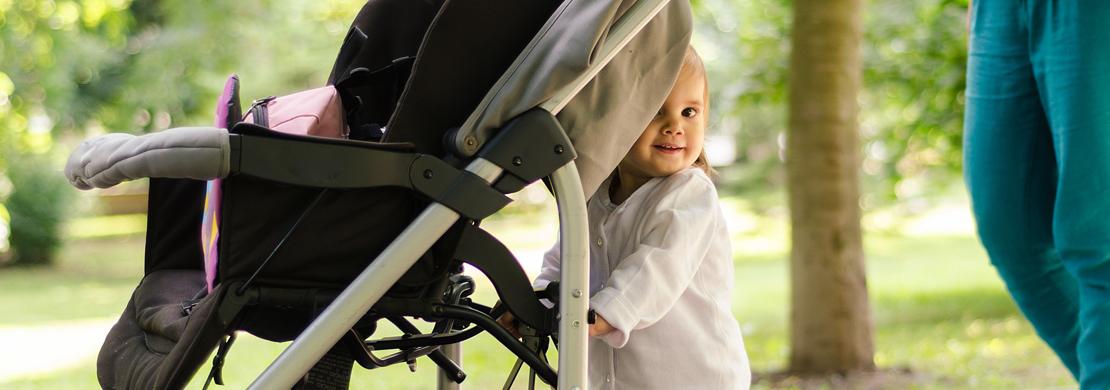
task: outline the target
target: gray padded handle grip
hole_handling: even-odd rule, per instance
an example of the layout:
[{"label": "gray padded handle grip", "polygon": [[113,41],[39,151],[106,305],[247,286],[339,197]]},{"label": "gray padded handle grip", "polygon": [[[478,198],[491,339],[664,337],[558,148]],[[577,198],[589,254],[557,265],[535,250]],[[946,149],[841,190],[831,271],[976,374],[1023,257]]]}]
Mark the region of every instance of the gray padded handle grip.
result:
[{"label": "gray padded handle grip", "polygon": [[181,127],[139,136],[121,133],[113,133],[86,139],[70,155],[65,168],[65,174],[70,183],[78,189],[107,188],[125,181],[148,177],[165,178],[184,178],[206,180],[227,176],[230,165],[230,151],[229,136],[226,129],[207,127]]}]

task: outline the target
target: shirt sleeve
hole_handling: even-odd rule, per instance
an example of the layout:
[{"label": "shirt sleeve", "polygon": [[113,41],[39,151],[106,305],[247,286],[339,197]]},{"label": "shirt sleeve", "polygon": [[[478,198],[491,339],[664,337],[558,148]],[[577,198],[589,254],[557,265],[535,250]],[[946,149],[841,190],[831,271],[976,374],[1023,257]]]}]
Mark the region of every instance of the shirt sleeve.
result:
[{"label": "shirt sleeve", "polygon": [[560,242],[556,242],[556,244],[544,254],[544,257],[539,274],[532,285],[534,289],[545,289],[550,282],[559,280],[560,276],[560,266],[561,262],[560,249]]},{"label": "shirt sleeve", "polygon": [[711,233],[721,225],[717,213],[717,200],[711,182],[695,180],[673,188],[653,206],[645,209],[646,216],[639,243],[632,254],[622,259],[612,272],[604,287],[591,297],[591,307],[616,329],[600,338],[611,346],[619,349],[626,344],[632,331],[650,326],[661,319],[675,304],[688,287],[704,259],[716,235]]}]

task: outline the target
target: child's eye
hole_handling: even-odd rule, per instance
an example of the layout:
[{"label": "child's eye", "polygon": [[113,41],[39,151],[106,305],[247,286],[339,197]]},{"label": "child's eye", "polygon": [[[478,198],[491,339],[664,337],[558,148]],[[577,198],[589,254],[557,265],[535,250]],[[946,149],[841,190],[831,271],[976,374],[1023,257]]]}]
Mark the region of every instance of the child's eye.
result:
[{"label": "child's eye", "polygon": [[686,107],[688,108],[684,108],[681,112],[682,116],[687,118],[691,118],[695,117],[698,113],[697,109],[690,107]]}]

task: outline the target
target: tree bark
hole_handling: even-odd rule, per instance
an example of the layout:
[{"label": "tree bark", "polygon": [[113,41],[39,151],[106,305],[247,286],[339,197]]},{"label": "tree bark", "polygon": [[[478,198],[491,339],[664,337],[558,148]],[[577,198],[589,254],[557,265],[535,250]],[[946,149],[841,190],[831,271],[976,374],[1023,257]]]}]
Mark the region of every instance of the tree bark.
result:
[{"label": "tree bark", "polygon": [[857,95],[861,85],[862,0],[795,0],[790,69],[789,127],[786,144],[788,191],[792,229],[791,272],[792,294],[790,371],[801,375],[815,375],[874,369],[871,319],[864,267],[860,221],[859,186],[860,155]]}]

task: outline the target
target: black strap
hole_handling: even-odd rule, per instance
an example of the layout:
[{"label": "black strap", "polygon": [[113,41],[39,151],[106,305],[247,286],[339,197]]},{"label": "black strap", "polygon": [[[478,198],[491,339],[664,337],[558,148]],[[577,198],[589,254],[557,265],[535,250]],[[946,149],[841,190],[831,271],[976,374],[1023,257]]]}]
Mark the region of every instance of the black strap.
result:
[{"label": "black strap", "polygon": [[269,127],[268,104],[276,98],[275,96],[270,96],[253,101],[249,109],[252,114],[253,123],[262,127]]},{"label": "black strap", "polygon": [[312,202],[305,208],[296,220],[267,256],[244,283],[237,289],[236,294],[241,295],[245,293],[248,288],[256,278],[283,246],[288,239],[299,226],[304,219],[316,206],[327,191],[327,189],[322,189],[314,198]]},{"label": "black strap", "polygon": [[193,310],[200,302],[203,299],[208,295],[208,288],[206,285],[201,287],[199,291],[191,298],[182,302],[181,304],[182,310],[182,315],[190,315]]},{"label": "black strap", "polygon": [[224,339],[221,342],[213,360],[212,368],[205,382],[203,389],[207,390],[210,384],[213,380],[218,385],[223,386],[224,384],[222,369],[227,354],[230,348],[236,339],[236,333],[231,333]]}]

